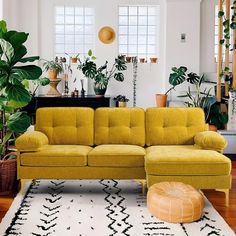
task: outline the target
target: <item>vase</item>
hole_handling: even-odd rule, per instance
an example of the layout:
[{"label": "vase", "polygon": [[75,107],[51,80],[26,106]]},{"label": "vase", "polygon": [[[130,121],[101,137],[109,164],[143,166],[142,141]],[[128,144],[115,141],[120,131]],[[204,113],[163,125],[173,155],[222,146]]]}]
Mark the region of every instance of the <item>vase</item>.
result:
[{"label": "vase", "polygon": [[157,107],[166,107],[167,103],[167,95],[163,94],[156,94],[156,103]]},{"label": "vase", "polygon": [[98,85],[95,84],[94,86],[94,90],[96,97],[104,97],[105,93],[106,93],[107,87],[103,88],[102,88]]},{"label": "vase", "polygon": [[118,107],[127,107],[127,102],[123,101],[118,101]]}]

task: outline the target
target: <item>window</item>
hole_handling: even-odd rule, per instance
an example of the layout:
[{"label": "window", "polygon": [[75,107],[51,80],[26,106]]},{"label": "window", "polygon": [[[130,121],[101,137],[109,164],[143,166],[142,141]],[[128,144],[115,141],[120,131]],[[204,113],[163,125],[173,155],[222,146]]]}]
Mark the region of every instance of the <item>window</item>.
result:
[{"label": "window", "polygon": [[64,57],[66,53],[71,56],[80,53],[81,56],[87,53],[89,49],[94,49],[94,8],[79,7],[75,7],[57,6],[55,8],[55,45],[54,52],[55,56]]},{"label": "window", "polygon": [[[215,60],[217,63],[218,55],[218,43],[219,45],[218,38],[218,5],[216,5],[215,8],[215,44],[214,44],[215,46],[214,50]],[[225,61],[225,46],[223,45],[222,49],[223,61]],[[230,30],[230,38],[231,42],[233,38],[233,32],[231,28]],[[223,9],[225,13],[226,9],[224,5],[223,8]],[[230,20],[233,12],[231,11],[230,16]],[[230,62],[232,61],[230,58]],[[229,43],[232,44],[232,42]]]},{"label": "window", "polygon": [[158,38],[159,30],[159,10],[160,12],[159,6],[119,6],[119,53],[124,54],[130,56],[137,56],[140,58],[145,58],[147,59],[151,57],[156,57],[158,52],[157,52],[159,41],[159,36]]}]

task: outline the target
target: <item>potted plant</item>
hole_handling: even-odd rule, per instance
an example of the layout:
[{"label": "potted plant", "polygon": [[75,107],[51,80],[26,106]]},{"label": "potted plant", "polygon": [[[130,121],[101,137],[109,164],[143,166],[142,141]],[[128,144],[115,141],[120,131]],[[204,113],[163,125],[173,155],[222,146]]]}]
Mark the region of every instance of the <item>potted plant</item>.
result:
[{"label": "potted plant", "polygon": [[108,61],[105,62],[103,66],[97,67],[96,63],[94,62],[96,58],[93,54],[91,50],[88,50],[88,55],[85,59],[83,63],[79,61],[78,69],[80,69],[85,76],[89,78],[94,80],[94,89],[96,96],[100,97],[102,96],[103,97],[106,91],[109,81],[113,78],[118,81],[122,82],[124,80],[124,76],[122,72],[123,71],[127,69],[125,62],[124,56],[118,56],[115,60],[111,68],[112,69],[108,69]]},{"label": "potted plant", "polygon": [[[7,31],[6,21],[0,21],[0,99],[0,113],[1,125],[0,157],[0,192],[3,193],[12,190],[16,177],[16,161],[15,157],[16,153],[9,148],[9,144],[14,144],[14,139],[16,135],[24,132],[30,125],[30,118],[27,114],[19,109],[23,107],[29,103],[31,99],[31,95],[27,87],[27,81],[32,80],[36,80],[41,76],[42,72],[41,68],[35,65],[28,64],[39,59],[39,56],[29,57],[25,57],[27,50],[24,44],[27,40],[28,34],[23,32],[11,31]],[[23,64],[27,62],[27,66]]]},{"label": "potted plant", "polygon": [[156,103],[158,107],[166,107],[168,93],[172,90],[175,89],[176,86],[183,83],[185,81],[189,82],[189,83],[193,84],[198,81],[199,81],[200,77],[195,73],[191,72],[187,74],[186,73],[188,69],[184,66],[180,66],[179,68],[175,67],[172,67],[172,72],[169,76],[169,83],[171,86],[166,92],[165,94],[156,94]]},{"label": "potted plant", "polygon": [[119,95],[113,98],[118,104],[117,103],[118,107],[126,107],[127,106],[127,102],[130,100],[127,98],[125,97],[127,96]]},{"label": "potted plant", "polygon": [[47,61],[49,60],[44,60],[43,66],[45,70],[46,71],[48,72],[48,76],[50,80],[57,80],[57,77],[59,73],[63,72],[63,66],[61,62],[59,62],[57,57],[56,56],[55,60]]},{"label": "potted plant", "polygon": [[71,63],[77,63],[79,59],[79,53],[75,55],[71,55],[67,53],[64,53],[69,56]]}]

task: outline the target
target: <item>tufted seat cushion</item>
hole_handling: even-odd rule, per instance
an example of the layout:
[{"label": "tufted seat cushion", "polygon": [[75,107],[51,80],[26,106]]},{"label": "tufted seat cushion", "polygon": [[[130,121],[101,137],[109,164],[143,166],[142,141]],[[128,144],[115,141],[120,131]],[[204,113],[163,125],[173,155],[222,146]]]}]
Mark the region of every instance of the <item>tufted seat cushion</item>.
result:
[{"label": "tufted seat cushion", "polygon": [[197,175],[229,175],[231,170],[231,161],[225,156],[215,151],[199,149],[192,145],[182,145],[177,146],[172,145],[168,146],[153,146],[146,149],[147,154],[145,158],[145,166],[146,172],[150,175],[190,175],[188,176]]},{"label": "tufted seat cushion", "polygon": [[134,145],[100,145],[96,147],[89,153],[88,158],[88,166],[113,167],[143,167],[144,163],[145,149],[142,147]]},{"label": "tufted seat cushion", "polygon": [[143,109],[139,108],[98,108],[95,112],[95,145],[108,144],[124,144],[144,146],[145,144],[145,114]]},{"label": "tufted seat cushion", "polygon": [[92,147],[79,145],[46,145],[42,147],[36,152],[25,152],[21,153],[21,165],[26,166],[73,166],[86,166],[87,164],[87,157],[88,153],[92,150]]}]

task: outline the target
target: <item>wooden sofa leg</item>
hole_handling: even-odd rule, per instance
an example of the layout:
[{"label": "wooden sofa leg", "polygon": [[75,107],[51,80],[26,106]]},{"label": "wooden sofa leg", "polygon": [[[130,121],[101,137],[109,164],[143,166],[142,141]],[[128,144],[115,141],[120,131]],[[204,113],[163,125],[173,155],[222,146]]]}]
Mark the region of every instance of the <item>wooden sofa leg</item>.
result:
[{"label": "wooden sofa leg", "polygon": [[147,184],[146,186],[146,180],[144,179],[137,179],[136,181],[140,183],[142,186],[142,194],[145,194],[146,192],[146,188]]},{"label": "wooden sofa leg", "polygon": [[229,204],[229,189],[216,189],[216,191],[224,192],[225,194],[225,204],[228,208]]}]

